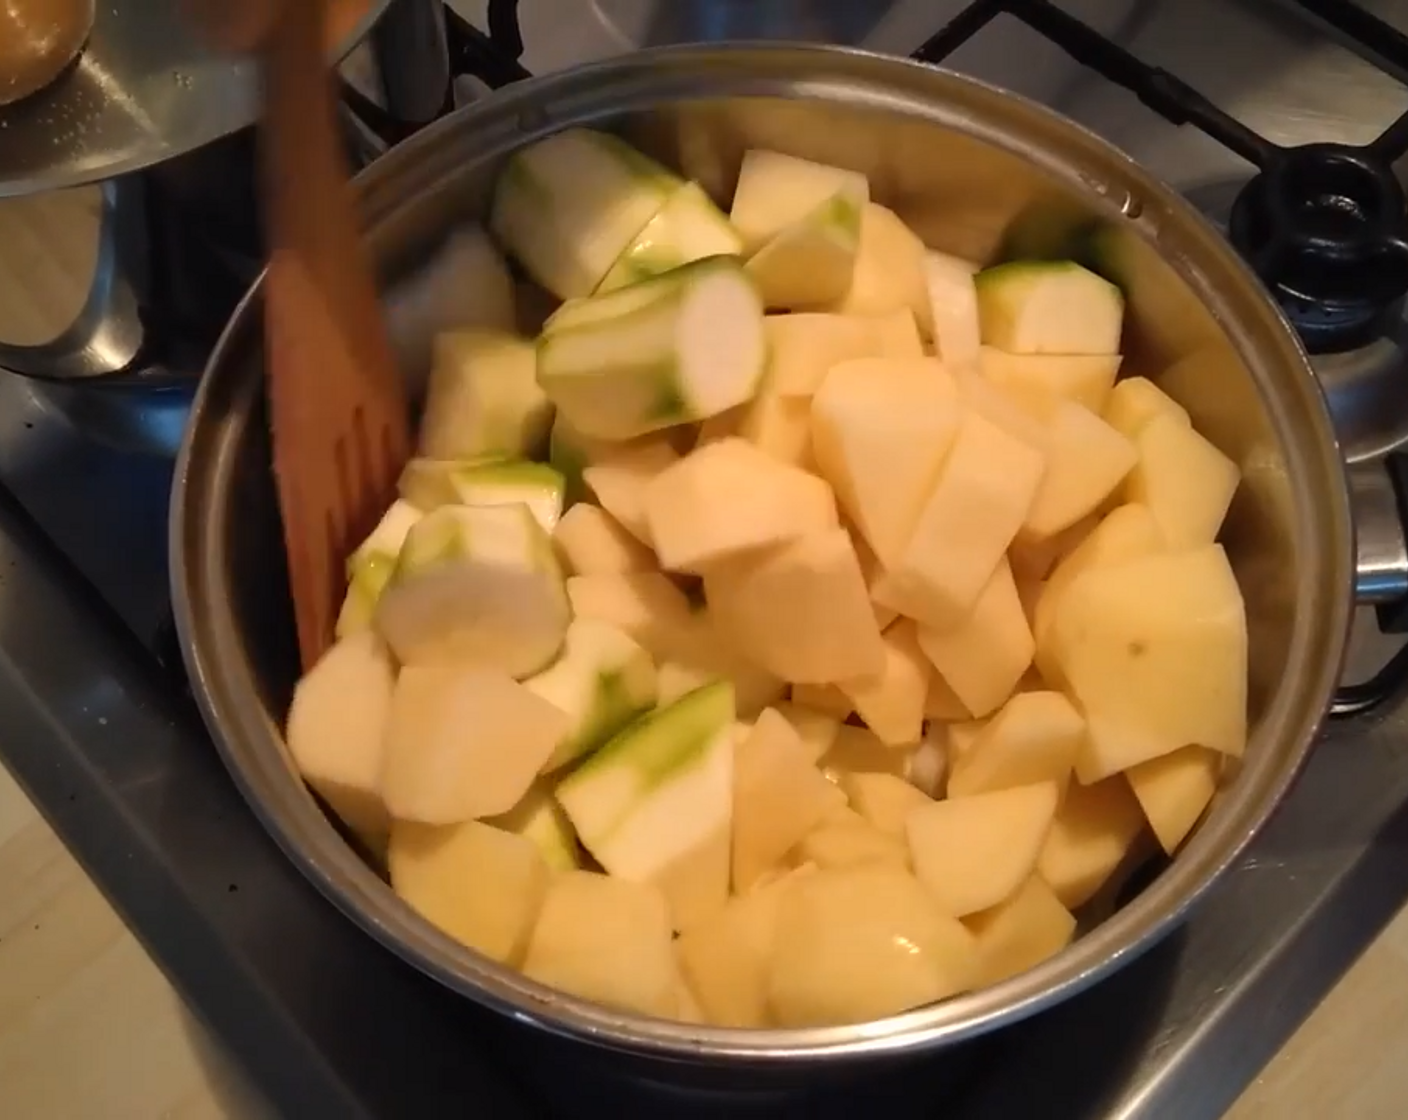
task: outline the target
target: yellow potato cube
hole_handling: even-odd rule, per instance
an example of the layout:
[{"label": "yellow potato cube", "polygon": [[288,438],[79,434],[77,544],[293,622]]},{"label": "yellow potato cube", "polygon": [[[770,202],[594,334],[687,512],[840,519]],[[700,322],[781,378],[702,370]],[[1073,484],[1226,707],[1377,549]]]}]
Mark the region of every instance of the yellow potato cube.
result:
[{"label": "yellow potato cube", "polygon": [[550,870],[536,846],[528,839],[473,820],[456,825],[433,826],[402,822],[394,823],[388,846],[387,863],[393,890],[424,918],[455,939],[494,960],[516,966],[521,963],[548,884]]},{"label": "yellow potato cube", "polygon": [[753,661],[786,681],[823,684],[880,673],[885,663],[885,649],[854,548],[844,528],[804,536],[761,553],[711,567],[704,577],[705,595],[715,619],[738,649],[747,650]]},{"label": "yellow potato cube", "polygon": [[1066,947],[1075,935],[1076,920],[1039,875],[1033,875],[1011,897],[997,906],[964,919],[964,925],[976,936],[979,962],[974,987],[981,987],[995,984],[1033,968]]},{"label": "yellow potato cube", "polygon": [[1130,439],[1135,440],[1143,428],[1156,416],[1171,415],[1186,425],[1191,423],[1187,411],[1152,382],[1142,377],[1130,377],[1116,382],[1107,399],[1103,415],[1106,422]]},{"label": "yellow potato cube", "polygon": [[1031,663],[1035,645],[1008,563],[1003,559],[989,580],[968,616],[959,625],[944,629],[921,625],[917,638],[925,655],[971,714],[980,717],[992,713],[1006,701]]},{"label": "yellow potato cube", "polygon": [[1164,415],[1149,420],[1135,439],[1139,459],[1125,485],[1126,500],[1143,503],[1150,509],[1165,541],[1173,549],[1192,548],[1215,541],[1240,481],[1240,473],[1235,463],[1186,423],[1174,416]]},{"label": "yellow potato cube", "polygon": [[893,211],[871,201],[862,211],[859,244],[850,288],[836,309],[842,313],[878,316],[902,310],[912,311],[923,335],[932,335],[933,329],[925,265],[926,247]]},{"label": "yellow potato cube", "polygon": [[1048,425],[1050,436],[1047,453],[1047,466],[1023,525],[1023,532],[1038,538],[1049,537],[1071,526],[1095,510],[1115,491],[1135,467],[1139,457],[1132,443],[1093,412],[1071,401],[1060,401]]},{"label": "yellow potato cube", "polygon": [[1157,525],[1148,507],[1137,504],[1126,504],[1116,508],[1103,518],[1087,537],[1058,564],[1045,584],[1037,601],[1032,626],[1035,643],[1035,663],[1044,680],[1055,687],[1064,687],[1065,683],[1050,640],[1051,626],[1060,598],[1075,579],[1086,571],[1146,557],[1164,550],[1165,546]]},{"label": "yellow potato cube", "polygon": [[597,459],[582,470],[583,481],[601,507],[629,532],[647,546],[651,546],[645,499],[648,484],[657,476],[678,461],[679,456],[663,434],[623,444]]},{"label": "yellow potato cube", "polygon": [[1171,856],[1191,831],[1216,792],[1223,755],[1200,746],[1192,745],[1130,768],[1125,774],[1131,788],[1163,849]]},{"label": "yellow potato cube", "polygon": [[1043,390],[1081,405],[1098,415],[1102,413],[1115,382],[1122,359],[1120,355],[1014,355],[986,345],[979,350],[979,370],[988,380],[1002,389]]},{"label": "yellow potato cube", "polygon": [[569,715],[501,671],[470,666],[406,666],[401,670],[392,699],[381,785],[388,810],[396,820],[442,825],[507,813],[520,801],[571,726]]},{"label": "yellow potato cube", "polygon": [[585,999],[648,1015],[669,1018],[677,1013],[680,978],[673,947],[668,905],[659,888],[582,870],[560,873],[550,881],[527,950],[522,972],[530,979]]},{"label": "yellow potato cube", "polygon": [[648,530],[661,566],[667,570],[699,573],[707,567],[751,551],[835,527],[839,522],[834,499],[826,482],[804,471],[778,462],[740,438],[728,438],[708,444],[662,471],[647,485],[644,498]]},{"label": "yellow potato cube", "polygon": [[1050,780],[1065,788],[1085,733],[1085,721],[1063,694],[1051,691],[1018,692],[987,722],[967,751],[954,761],[947,788],[951,798]]},{"label": "yellow potato cube", "polygon": [[867,821],[882,832],[900,838],[905,837],[905,820],[913,810],[933,803],[932,799],[907,781],[890,774],[857,772],[841,775],[840,784],[850,801],[850,805]]},{"label": "yellow potato cube", "polygon": [[703,1020],[718,1026],[755,1028],[768,1027],[767,980],[777,931],[780,900],[802,872],[795,870],[742,896],[735,897],[705,923],[681,934],[677,942],[679,960],[688,986],[703,1013]]},{"label": "yellow potato cube", "polygon": [[1144,827],[1144,816],[1126,780],[1119,775],[1093,785],[1069,784],[1037,862],[1037,871],[1067,909],[1075,910],[1091,899],[1118,869]]},{"label": "yellow potato cube", "polygon": [[1149,557],[1117,566],[1092,570],[1078,578],[1062,595],[1052,625],[1053,649],[1073,696],[1087,717],[1088,734],[1076,761],[1076,774],[1087,784],[1194,743],[1237,756],[1243,752],[1247,735],[1247,627],[1241,592],[1221,546],[1211,545],[1193,551]]},{"label": "yellow potato cube", "polygon": [[832,366],[854,359],[881,357],[883,352],[877,329],[880,321],[864,316],[822,313],[768,314],[765,323],[771,361],[766,391],[784,397],[811,398]]},{"label": "yellow potato cube", "polygon": [[883,634],[885,653],[884,666],[880,674],[841,682],[839,686],[852,702],[869,729],[889,747],[913,746],[922,736],[925,703],[928,695],[932,668],[919,644],[915,623],[903,618]]},{"label": "yellow potato cube", "polygon": [[906,819],[906,832],[916,875],[946,913],[958,919],[992,907],[1011,897],[1034,871],[1052,825],[1061,791],[1055,782],[1041,783],[940,801],[914,810]]},{"label": "yellow potato cube", "polygon": [[1026,517],[1044,469],[1043,456],[1035,450],[971,410],[964,417],[949,454],[906,546],[888,566],[879,600],[928,626],[949,627],[961,624],[972,611]]},{"label": "yellow potato cube", "polygon": [[565,512],[554,530],[554,542],[568,570],[574,575],[601,575],[658,570],[659,566],[652,551],[626,530],[615,518],[599,507],[583,502],[573,506]]},{"label": "yellow potato cube", "polygon": [[854,707],[849,698],[833,684],[794,684],[790,691],[791,700],[797,704],[835,717],[839,721],[844,721],[854,712]]},{"label": "yellow potato cube", "polygon": [[890,866],[908,871],[910,866],[909,851],[904,840],[881,831],[848,806],[843,805],[832,813],[802,839],[795,850],[794,859],[801,863],[810,863],[821,869],[838,870],[878,865]]},{"label": "yellow potato cube", "polygon": [[766,873],[781,863],[788,852],[834,810],[844,804],[842,793],[822,776],[791,724],[777,712],[771,709],[763,711],[752,730],[736,747],[734,766],[732,866],[733,890],[745,892]]},{"label": "yellow potato cube", "polygon": [[887,773],[903,778],[906,774],[908,751],[889,747],[870,730],[843,723],[838,729],[830,747],[817,763],[822,773],[832,781],[839,783],[845,774],[860,773]]},{"label": "yellow potato cube", "polygon": [[898,360],[922,358],[926,354],[913,311],[909,309],[901,309],[886,315],[877,316],[872,319],[879,357]]},{"label": "yellow potato cube", "polygon": [[696,624],[687,597],[668,577],[657,571],[574,576],[566,579],[566,590],[574,616],[579,619],[595,619],[615,626],[654,656],[665,657],[678,650],[687,640]]},{"label": "yellow potato cube", "polygon": [[936,359],[919,358],[901,362],[883,359],[864,359],[838,364],[827,374],[811,403],[812,449],[819,473],[830,482],[844,511],[883,563],[895,560],[910,537],[959,428],[961,413],[956,385]]},{"label": "yellow potato cube", "polygon": [[818,709],[809,707],[794,701],[778,701],[772,705],[775,711],[789,722],[796,733],[811,762],[815,765],[830,750],[838,735],[842,718]]},{"label": "yellow potato cube", "polygon": [[768,1000],[773,1020],[781,1027],[801,1027],[867,1021],[939,1000],[967,989],[973,982],[977,960],[975,939],[960,923],[945,915],[909,873],[883,866],[841,871],[821,871],[797,880],[781,899],[768,982]]}]

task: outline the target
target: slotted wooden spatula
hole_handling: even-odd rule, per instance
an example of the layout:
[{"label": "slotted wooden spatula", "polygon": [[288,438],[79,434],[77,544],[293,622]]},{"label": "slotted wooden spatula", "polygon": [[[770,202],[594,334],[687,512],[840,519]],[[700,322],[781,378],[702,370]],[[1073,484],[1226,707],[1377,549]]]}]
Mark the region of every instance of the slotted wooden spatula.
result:
[{"label": "slotted wooden spatula", "polygon": [[331,72],[323,59],[325,0],[283,0],[262,44],[266,77],[264,171],[271,259],[265,289],[268,381],[274,460],[301,659],[306,670],[329,647],[345,580],[345,558],[372,528],[394,495],[396,479],[409,454],[408,410],[404,386],[394,362],[368,262],[361,243],[346,159],[338,139]]}]

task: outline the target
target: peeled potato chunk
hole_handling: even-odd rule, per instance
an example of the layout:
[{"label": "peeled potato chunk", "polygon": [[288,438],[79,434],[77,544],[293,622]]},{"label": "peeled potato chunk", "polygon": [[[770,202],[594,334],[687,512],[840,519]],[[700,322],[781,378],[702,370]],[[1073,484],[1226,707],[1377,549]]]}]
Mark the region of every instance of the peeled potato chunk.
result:
[{"label": "peeled potato chunk", "polygon": [[569,871],[558,875],[550,882],[526,952],[523,971],[531,979],[580,997],[647,1015],[667,1018],[676,1015],[680,979],[673,949],[669,910],[664,896],[656,887],[586,871]]},{"label": "peeled potato chunk", "polygon": [[755,662],[785,680],[806,683],[829,683],[881,673],[885,663],[885,648],[871,606],[854,548],[846,531],[839,528],[802,537],[761,553],[712,567],[704,576],[705,595],[715,619],[739,649],[748,650]]},{"label": "peeled potato chunk", "polygon": [[1034,967],[1063,949],[1072,941],[1077,921],[1040,877],[1034,874],[1008,899],[997,906],[964,919],[964,925],[976,936],[978,949],[978,972],[974,987],[996,984]]},{"label": "peeled potato chunk", "polygon": [[960,624],[972,610],[1027,515],[1045,465],[1042,454],[970,409],[961,423],[947,459],[906,544],[887,566],[886,578],[876,593],[881,602],[922,623],[940,627]]},{"label": "peeled potato chunk", "polygon": [[741,893],[754,885],[764,874],[781,863],[786,853],[833,810],[844,804],[843,794],[820,774],[791,724],[779,713],[768,708],[759,716],[752,731],[735,747],[733,809],[732,880],[734,890]]},{"label": "peeled potato chunk", "polygon": [[1192,423],[1186,410],[1149,380],[1142,377],[1131,377],[1117,381],[1108,395],[1103,415],[1106,422],[1130,439],[1135,440],[1145,426],[1157,416],[1173,416],[1186,425]]},{"label": "peeled potato chunk", "polygon": [[905,820],[913,810],[932,803],[932,799],[909,782],[890,774],[858,772],[841,775],[840,784],[854,809],[866,820],[882,832],[901,838],[905,836]]},{"label": "peeled potato chunk", "polygon": [[977,962],[975,939],[960,923],[945,915],[919,883],[906,872],[884,866],[843,871],[821,871],[798,879],[780,900],[775,944],[768,981],[768,1000],[773,1020],[781,1027],[802,1027],[863,1021],[890,1015],[962,992],[972,984]]},{"label": "peeled potato chunk", "polygon": [[457,940],[495,960],[517,966],[521,961],[548,884],[549,868],[532,840],[474,820],[441,827],[397,821],[391,832],[387,860],[392,886],[396,893],[426,919]]},{"label": "peeled potato chunk", "polygon": [[922,733],[925,704],[929,689],[931,666],[919,644],[915,624],[908,620],[900,620],[882,634],[885,650],[884,668],[878,674],[841,682],[839,687],[851,699],[857,712],[869,728],[888,746],[906,746],[916,744]]},{"label": "peeled potato chunk", "polygon": [[652,545],[646,511],[645,495],[651,481],[678,461],[679,456],[663,436],[656,436],[625,444],[602,456],[581,471],[582,479],[604,509],[631,534],[648,546]]},{"label": "peeled potato chunk", "polygon": [[375,635],[366,630],[343,639],[333,646],[297,684],[287,720],[286,741],[296,766],[306,783],[322,797],[339,817],[367,846],[377,850],[385,840],[390,821],[380,787],[396,670],[387,649]]},{"label": "peeled potato chunk", "polygon": [[833,684],[799,684],[791,686],[791,699],[798,704],[833,716],[843,722],[855,711],[851,700]]},{"label": "peeled potato chunk", "polygon": [[787,721],[797,735],[810,761],[815,764],[826,754],[836,740],[841,724],[841,718],[834,715],[794,701],[779,701],[772,705],[773,709]]},{"label": "peeled potato chunk", "polygon": [[720,1026],[759,1028],[768,1026],[767,979],[777,932],[780,900],[798,876],[809,873],[799,869],[729,900],[722,909],[701,924],[679,935],[677,946],[682,970],[707,1022]]},{"label": "peeled potato chunk", "polygon": [[1061,791],[1055,782],[1045,782],[945,800],[914,810],[906,820],[906,831],[916,875],[946,913],[959,918],[985,910],[1009,898],[1036,869],[1038,858],[1052,825]]},{"label": "peeled potato chunk", "polygon": [[575,505],[564,513],[554,532],[554,541],[570,572],[580,576],[652,571],[657,570],[659,566],[653,553],[606,511],[596,506],[583,502]]},{"label": "peeled potato chunk", "polygon": [[613,625],[656,657],[665,656],[678,647],[695,624],[688,600],[682,591],[664,574],[657,571],[575,576],[566,580],[567,597],[577,619],[593,619]]},{"label": "peeled potato chunk", "polygon": [[728,437],[693,452],[654,477],[645,491],[645,510],[649,534],[663,569],[698,573],[712,565],[758,548],[833,528],[839,523],[834,499],[826,482],[800,469],[779,463],[742,439]]},{"label": "peeled potato chunk", "polygon": [[974,716],[985,716],[996,710],[1006,700],[1030,665],[1034,649],[1033,640],[1008,562],[1002,560],[984,587],[970,613],[959,625],[943,628],[922,625],[918,631],[919,646],[965,708]]},{"label": "peeled potato chunk", "polygon": [[1047,466],[1027,514],[1023,527],[1024,533],[1039,538],[1049,537],[1069,527],[1092,512],[1114,492],[1135,467],[1139,457],[1133,444],[1097,415],[1079,404],[1063,400],[1056,404],[1048,426],[1050,437],[1047,453]]},{"label": "peeled potato chunk", "polygon": [[770,351],[768,391],[786,397],[811,398],[833,366],[852,359],[880,357],[881,353],[878,341],[875,321],[867,317],[826,313],[771,314],[764,319]]},{"label": "peeled potato chunk", "polygon": [[870,730],[843,723],[838,729],[829,748],[817,765],[830,780],[840,783],[846,773],[884,773],[903,778],[907,772],[908,751],[889,747]]},{"label": "peeled potato chunk", "polygon": [[1125,772],[1130,786],[1163,849],[1171,856],[1191,831],[1216,791],[1222,755],[1200,746],[1190,746],[1130,768]]},{"label": "peeled potato chunk", "polygon": [[838,364],[825,377],[813,398],[811,412],[812,451],[820,474],[834,487],[839,502],[881,561],[896,559],[909,539],[959,427],[961,412],[956,385],[936,360],[923,358],[900,362],[883,359],[864,359]]},{"label": "peeled potato chunk", "polygon": [[1212,543],[1216,538],[1241,478],[1236,464],[1190,426],[1172,415],[1163,415],[1150,420],[1135,438],[1138,460],[1124,487],[1128,501],[1141,502],[1149,508],[1169,546],[1176,549],[1190,548]]},{"label": "peeled potato chunk", "polygon": [[1085,721],[1063,694],[1052,691],[1017,692],[984,726],[969,749],[954,761],[947,786],[951,798],[1050,780],[1063,787],[1069,779],[1085,730]]},{"label": "peeled potato chunk", "polygon": [[1053,686],[1064,687],[1065,681],[1051,641],[1051,624],[1064,591],[1082,574],[1096,568],[1112,566],[1152,555],[1163,550],[1165,546],[1157,524],[1147,506],[1129,503],[1112,509],[1079,545],[1057,564],[1038,597],[1032,622],[1035,645],[1035,663],[1044,680]]},{"label": "peeled potato chunk", "polygon": [[844,805],[834,811],[802,839],[794,854],[798,861],[810,863],[821,869],[849,869],[879,864],[909,871],[910,862],[908,850],[903,840],[881,831],[850,807]]},{"label": "peeled potato chunk", "polygon": [[1091,899],[1119,867],[1144,827],[1143,814],[1125,779],[1119,775],[1093,785],[1069,784],[1037,862],[1037,871],[1068,909],[1075,910]]},{"label": "peeled potato chunk", "polygon": [[506,813],[518,803],[571,727],[569,715],[500,671],[468,666],[407,666],[402,669],[392,697],[382,783],[387,808],[397,820],[443,825]]},{"label": "peeled potato chunk", "polygon": [[978,352],[978,366],[983,375],[994,384],[1005,389],[1038,389],[1075,402],[1100,415],[1113,388],[1122,359],[1119,355],[1052,355],[1044,354],[1022,355],[1011,354],[984,345]]},{"label": "peeled potato chunk", "polygon": [[1247,736],[1247,631],[1243,599],[1222,547],[1210,544],[1197,550],[1155,556],[1085,573],[1066,590],[1058,606],[1052,632],[1055,651],[1072,694],[1086,716],[1089,732],[1075,763],[1078,777],[1087,784],[1193,743],[1234,755],[1242,754]]},{"label": "peeled potato chunk", "polygon": [[858,247],[850,287],[837,309],[846,313],[877,316],[901,310],[912,311],[922,333],[931,336],[933,327],[926,268],[926,248],[919,239],[892,210],[871,202],[861,212]]}]

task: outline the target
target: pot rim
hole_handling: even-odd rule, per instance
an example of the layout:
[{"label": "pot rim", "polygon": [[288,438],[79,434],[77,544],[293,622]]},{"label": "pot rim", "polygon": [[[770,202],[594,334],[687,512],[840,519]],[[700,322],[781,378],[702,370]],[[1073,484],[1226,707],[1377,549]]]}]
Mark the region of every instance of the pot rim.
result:
[{"label": "pot rim", "polygon": [[[1021,157],[1080,193],[1097,194],[1115,208],[1131,197],[1143,203],[1123,210],[1145,238],[1176,229],[1178,245],[1162,255],[1215,317],[1256,380],[1282,447],[1294,427],[1300,436],[1285,466],[1301,513],[1294,528],[1301,564],[1295,592],[1320,624],[1297,626],[1286,666],[1301,686],[1278,689],[1249,745],[1243,772],[1167,869],[1132,901],[1038,967],[994,986],[881,1020],[837,1027],[755,1030],[695,1026],[618,1011],[550,989],[453,941],[415,914],[345,843],[285,762],[281,733],[259,701],[252,671],[243,659],[223,566],[228,540],[212,510],[228,492],[235,447],[230,415],[249,416],[263,383],[241,359],[257,325],[262,278],[240,304],[217,345],[193,407],[173,486],[170,557],[176,622],[193,691],[218,749],[240,790],[282,849],[329,900],[386,947],[449,988],[524,1023],[600,1047],[682,1062],[730,1061],[752,1066],[899,1054],[968,1040],[1058,1003],[1128,963],[1163,938],[1239,856],[1285,795],[1311,749],[1337,683],[1351,619],[1353,543],[1347,482],[1323,393],[1290,326],[1222,236],[1188,203],[1098,136],[1034,102],[975,79],[936,67],[844,47],[737,43],[657,48],[522,82],[432,125],[357,177],[369,226],[434,181],[437,148],[460,130],[483,140],[484,158],[570,125],[649,106],[694,99],[782,96],[837,97],[959,130]],[[1269,392],[1266,371],[1279,365],[1294,372]],[[987,120],[964,113],[987,108]]]}]

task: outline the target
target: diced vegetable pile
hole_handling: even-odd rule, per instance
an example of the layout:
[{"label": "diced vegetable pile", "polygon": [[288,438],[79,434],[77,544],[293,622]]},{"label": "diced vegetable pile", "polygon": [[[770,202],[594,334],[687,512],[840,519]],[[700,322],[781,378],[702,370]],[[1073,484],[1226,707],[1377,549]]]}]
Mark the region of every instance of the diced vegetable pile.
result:
[{"label": "diced vegetable pile", "polygon": [[[865,176],[766,150],[747,153],[727,217],[707,195],[612,136],[574,129],[518,153],[498,182],[489,225],[499,245],[560,304],[534,342],[483,323],[438,338],[417,458],[380,526],[352,557],[337,644],[296,688],[286,739],[306,781],[387,869],[393,890],[431,922],[471,948],[569,993],[648,1015],[738,1027],[794,1027],[873,1019],[1006,979],[1056,953],[1074,937],[1077,912],[1156,842],[1172,854],[1191,831],[1247,736],[1247,637],[1242,596],[1217,538],[1240,474],[1150,379],[1118,376],[1124,303],[1119,288],[1072,261],[1016,261],[985,268],[928,249],[895,213],[871,200]],[[504,262],[479,251],[480,277],[459,299],[511,308]]]}]

